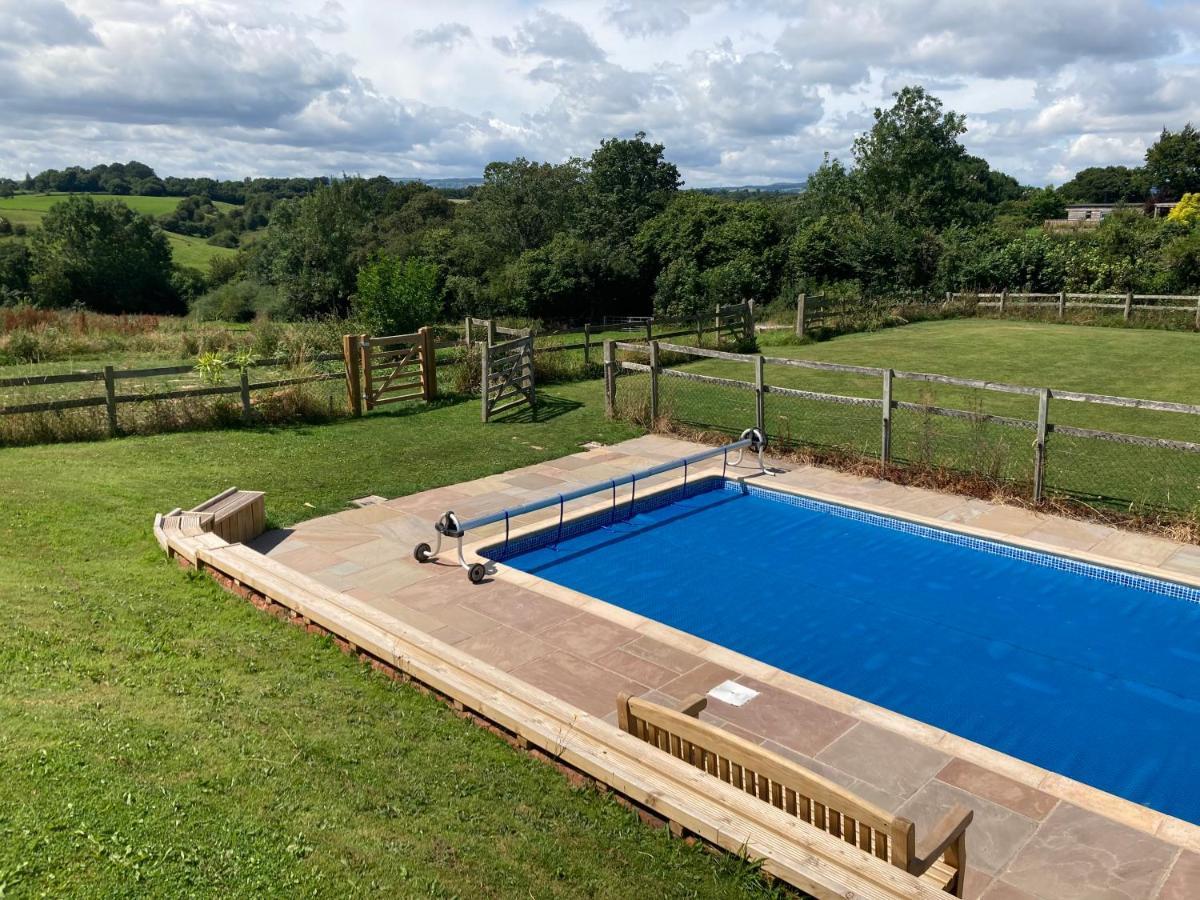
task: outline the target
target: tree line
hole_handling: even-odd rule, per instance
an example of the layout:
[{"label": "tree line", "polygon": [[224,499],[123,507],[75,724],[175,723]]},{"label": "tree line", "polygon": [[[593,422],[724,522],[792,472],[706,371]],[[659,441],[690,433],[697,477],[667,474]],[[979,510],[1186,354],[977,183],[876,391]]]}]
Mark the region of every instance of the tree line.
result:
[{"label": "tree line", "polygon": [[[800,193],[723,195],[687,190],[663,146],[641,135],[603,141],[590,156],[553,163],[518,159],[488,164],[483,183],[464,200],[418,182],[399,184],[383,177],[325,179],[240,212],[243,222],[268,223],[265,233],[230,260],[217,260],[202,280],[183,278],[153,245],[155,226],[137,225],[102,202],[49,215],[28,248],[23,288],[0,256],[0,290],[21,291],[40,304],[80,301],[99,308],[152,305],[171,295],[201,316],[230,319],[261,314],[296,318],[357,312],[382,330],[407,330],[432,318],[511,314],[554,323],[623,313],[683,317],[725,302],[792,303],[798,291],[843,290],[879,296],[891,292],[1001,289],[1184,292],[1200,286],[1200,136],[1189,124],[1177,132],[1164,130],[1138,169],[1085,169],[1058,189],[1025,186],[964,149],[965,119],[919,87],[906,87],[874,115],[873,125],[855,141],[849,160],[826,157]],[[86,230],[74,224],[84,215],[106,215],[134,247],[119,290],[105,286],[119,266],[106,249],[97,248],[97,272],[77,273],[92,253],[77,246]],[[230,215],[212,205],[215,195],[191,184],[169,227],[198,235],[236,234]],[[1065,205],[1084,196],[1124,205],[1095,228],[1047,231],[1044,221],[1065,216]],[[1145,202],[1184,199],[1165,219],[1144,214]],[[128,278],[143,265],[161,268],[154,279]]]}]

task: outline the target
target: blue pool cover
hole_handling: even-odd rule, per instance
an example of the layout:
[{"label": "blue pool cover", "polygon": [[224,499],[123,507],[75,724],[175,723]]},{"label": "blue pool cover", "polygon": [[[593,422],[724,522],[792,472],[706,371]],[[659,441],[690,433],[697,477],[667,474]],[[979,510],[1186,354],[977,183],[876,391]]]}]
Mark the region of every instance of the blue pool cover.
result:
[{"label": "blue pool cover", "polygon": [[662,622],[778,667],[1171,815],[1200,824],[1200,591],[968,539],[760,489],[745,490],[732,483],[507,558],[507,564]]}]

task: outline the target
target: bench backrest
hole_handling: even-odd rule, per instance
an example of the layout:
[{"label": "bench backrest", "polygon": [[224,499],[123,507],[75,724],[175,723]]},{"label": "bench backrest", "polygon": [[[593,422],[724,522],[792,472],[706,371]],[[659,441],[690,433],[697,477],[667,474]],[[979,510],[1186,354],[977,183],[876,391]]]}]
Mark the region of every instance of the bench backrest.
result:
[{"label": "bench backrest", "polygon": [[700,695],[685,701],[685,711],[676,711],[643,699],[622,694],[618,698],[618,725],[625,731],[822,830],[907,871],[915,852],[915,833],[912,821],[893,815],[827,779],[764,748],[696,717],[706,702]]}]

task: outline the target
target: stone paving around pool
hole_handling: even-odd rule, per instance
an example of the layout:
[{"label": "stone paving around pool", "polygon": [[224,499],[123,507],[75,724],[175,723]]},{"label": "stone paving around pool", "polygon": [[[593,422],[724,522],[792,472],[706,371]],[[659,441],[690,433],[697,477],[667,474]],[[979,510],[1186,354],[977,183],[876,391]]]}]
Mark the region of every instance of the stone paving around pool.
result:
[{"label": "stone paving around pool", "polygon": [[[615,722],[615,697],[624,690],[670,704],[733,679],[760,692],[741,708],[710,698],[704,718],[810,767],[883,807],[913,819],[922,835],[956,802],[972,807],[967,896],[991,900],[1113,898],[1176,900],[1200,897],[1200,828],[1100,792],[844,694],[840,694],[651,620],[504,567],[484,585],[472,586],[447,546],[438,562],[420,566],[411,556],[415,543],[432,538],[432,523],[449,508],[464,518],[528,502],[696,452],[702,446],[660,436],[648,436],[494,476],[357,508],[265,534],[250,545],[274,560],[366,603],[609,722]],[[810,467],[799,467],[772,477],[770,485],[1048,549],[1075,553],[1194,583],[1200,581],[1200,548],[1013,508]],[[720,458],[693,471],[693,477],[722,471]],[[757,470],[748,461],[728,474],[751,477]],[[557,507],[544,513],[543,521],[557,520]]]}]

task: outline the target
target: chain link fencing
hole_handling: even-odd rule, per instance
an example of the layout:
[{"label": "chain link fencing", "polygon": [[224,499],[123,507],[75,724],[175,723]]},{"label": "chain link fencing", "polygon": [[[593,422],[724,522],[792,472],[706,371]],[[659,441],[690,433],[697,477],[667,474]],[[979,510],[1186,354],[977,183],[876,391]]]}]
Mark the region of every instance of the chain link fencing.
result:
[{"label": "chain link fencing", "polygon": [[[761,393],[758,378],[758,357],[670,345],[670,350],[659,348],[658,369],[652,373],[650,344],[624,344],[615,364],[617,390],[614,414],[654,430],[734,436],[753,424],[762,426],[775,447],[806,452],[819,459],[878,464],[937,475],[941,484],[957,484],[974,493],[995,489],[1030,499],[1064,500],[1102,510],[1200,521],[1200,407],[1063,392],[1056,401],[1054,391],[931,375],[763,357]],[[885,423],[884,396],[890,397],[890,420]],[[1045,393],[1046,413],[1039,410]]]}]

